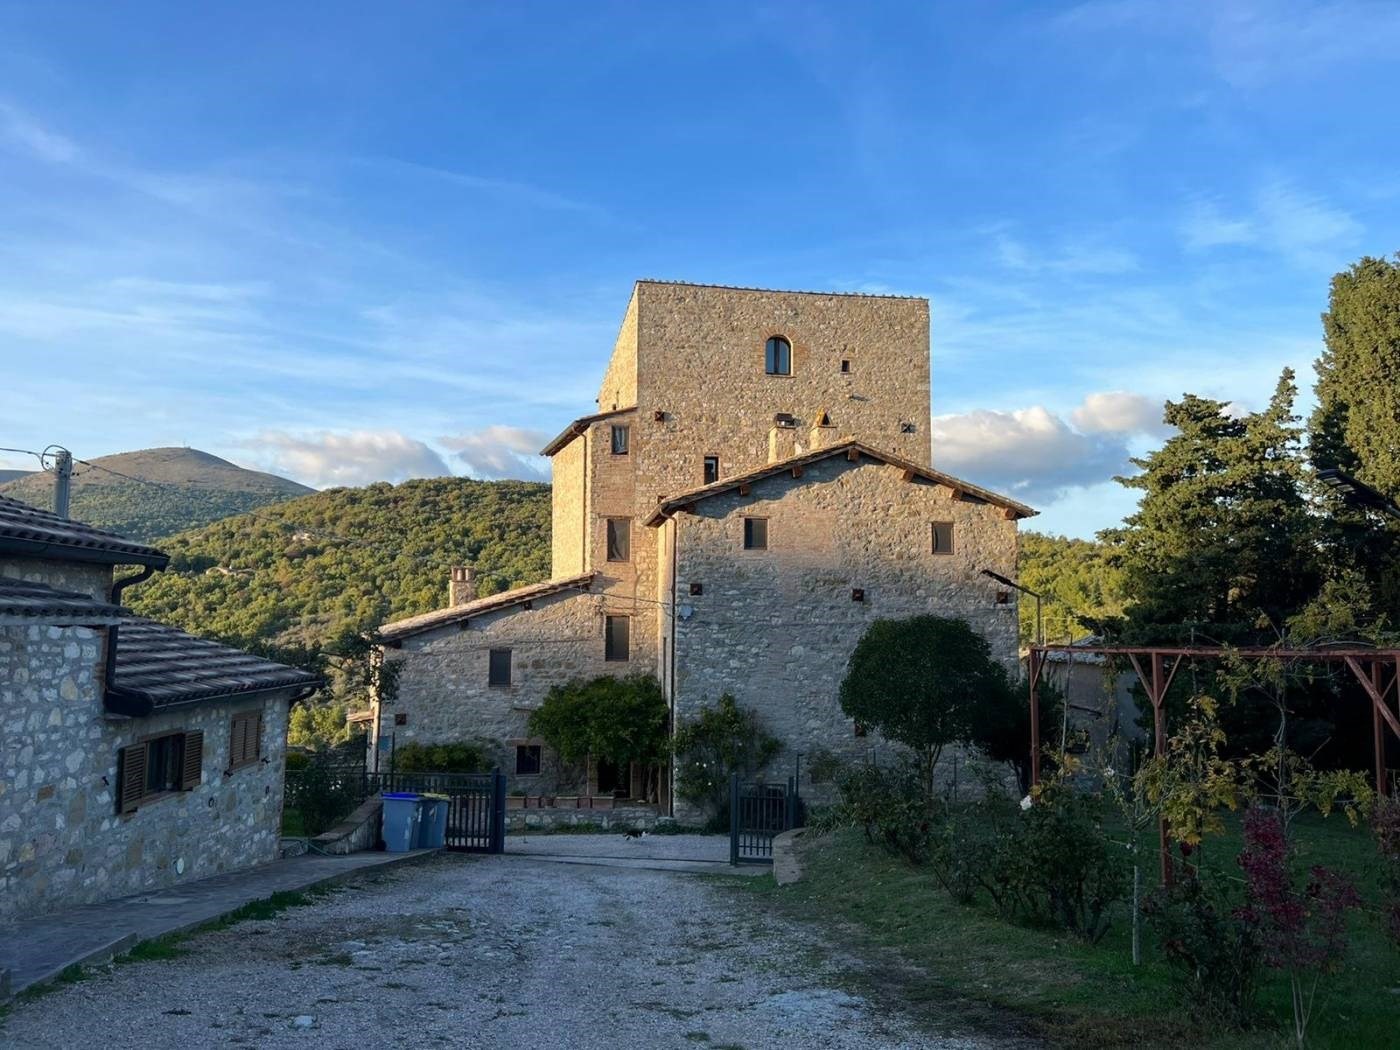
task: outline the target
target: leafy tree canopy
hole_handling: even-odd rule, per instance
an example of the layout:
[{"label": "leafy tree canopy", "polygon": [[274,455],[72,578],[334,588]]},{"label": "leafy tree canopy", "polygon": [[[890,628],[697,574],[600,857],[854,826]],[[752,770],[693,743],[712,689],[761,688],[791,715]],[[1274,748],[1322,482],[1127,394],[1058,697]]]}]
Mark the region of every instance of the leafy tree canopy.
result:
[{"label": "leafy tree canopy", "polygon": [[648,765],[665,760],[669,710],[658,681],[651,675],[639,674],[622,678],[602,676],[589,680],[579,679],[551,688],[541,706],[529,715],[530,732],[543,738],[566,762],[577,763],[590,757],[621,765],[634,762]]}]

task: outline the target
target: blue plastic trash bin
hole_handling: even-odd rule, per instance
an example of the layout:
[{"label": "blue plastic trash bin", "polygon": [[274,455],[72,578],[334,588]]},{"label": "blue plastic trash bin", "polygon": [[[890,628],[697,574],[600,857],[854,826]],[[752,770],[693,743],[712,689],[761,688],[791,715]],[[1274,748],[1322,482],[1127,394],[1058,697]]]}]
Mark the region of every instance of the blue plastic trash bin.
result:
[{"label": "blue plastic trash bin", "polygon": [[419,803],[421,796],[415,793],[383,792],[382,834],[387,852],[407,852],[413,849],[418,837],[421,818]]},{"label": "blue plastic trash bin", "polygon": [[450,796],[436,794],[423,794],[420,801],[422,813],[417,842],[417,848],[442,848],[445,844],[445,836],[450,804]]}]

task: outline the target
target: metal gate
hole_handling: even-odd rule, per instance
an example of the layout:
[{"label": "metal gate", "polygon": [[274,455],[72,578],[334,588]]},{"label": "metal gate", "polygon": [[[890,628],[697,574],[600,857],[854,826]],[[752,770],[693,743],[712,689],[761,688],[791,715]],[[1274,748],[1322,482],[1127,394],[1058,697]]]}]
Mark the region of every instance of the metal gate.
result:
[{"label": "metal gate", "polygon": [[374,790],[441,794],[450,798],[445,844],[448,850],[498,854],[504,852],[506,821],[506,775],[497,771],[485,774],[468,774],[393,772],[368,775],[375,781]]},{"label": "metal gate", "polygon": [[767,783],[741,784],[737,775],[731,775],[730,794],[730,862],[734,865],[745,863],[772,863],[772,840],[775,835],[798,826],[800,822],[800,805],[795,778],[789,778],[786,783]]}]

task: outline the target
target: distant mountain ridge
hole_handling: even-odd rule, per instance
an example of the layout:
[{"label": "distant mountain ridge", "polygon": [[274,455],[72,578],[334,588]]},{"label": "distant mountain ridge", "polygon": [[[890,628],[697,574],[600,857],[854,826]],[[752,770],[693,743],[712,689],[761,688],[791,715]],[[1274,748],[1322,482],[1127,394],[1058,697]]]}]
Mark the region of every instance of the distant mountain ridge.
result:
[{"label": "distant mountain ridge", "polygon": [[[146,543],[218,520],[312,493],[313,489],[277,475],[246,469],[199,449],[166,447],[127,452],[92,459],[90,465],[75,463],[70,509],[73,517]],[[47,473],[32,473],[10,480],[0,479],[0,493],[43,508],[52,508],[53,476]]]}]

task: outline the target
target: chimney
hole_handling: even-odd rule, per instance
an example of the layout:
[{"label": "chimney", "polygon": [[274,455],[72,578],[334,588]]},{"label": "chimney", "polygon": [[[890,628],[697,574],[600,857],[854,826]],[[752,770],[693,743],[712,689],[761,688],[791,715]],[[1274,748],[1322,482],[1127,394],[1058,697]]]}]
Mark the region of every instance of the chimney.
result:
[{"label": "chimney", "polygon": [[452,567],[449,585],[449,606],[453,607],[465,604],[475,599],[476,595],[476,571],[474,566],[470,565]]}]

